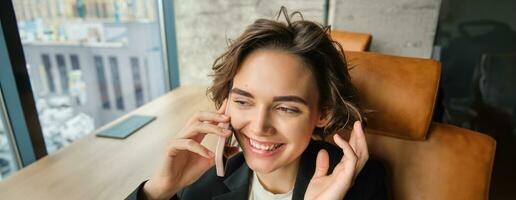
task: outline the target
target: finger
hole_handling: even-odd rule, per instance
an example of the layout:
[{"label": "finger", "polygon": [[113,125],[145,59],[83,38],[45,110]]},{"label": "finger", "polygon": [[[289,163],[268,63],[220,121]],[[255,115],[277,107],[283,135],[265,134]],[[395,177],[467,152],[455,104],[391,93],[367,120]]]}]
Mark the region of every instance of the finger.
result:
[{"label": "finger", "polygon": [[199,124],[195,126],[192,133],[191,134],[195,135],[198,133],[213,134],[225,137],[231,136],[232,132],[230,129],[225,129],[219,126],[213,124],[205,123],[199,123]]},{"label": "finger", "polygon": [[343,150],[343,154],[344,154],[341,160],[341,163],[345,163],[346,167],[345,165],[346,168],[352,167],[354,169],[356,165],[357,159],[357,157],[355,153],[349,144],[349,143],[344,140],[340,135],[336,134],[334,136],[335,143]]},{"label": "finger", "polygon": [[366,139],[365,136],[363,128],[360,122],[361,121],[356,121],[354,124],[352,132],[350,138],[349,143],[355,152],[360,156],[360,154],[364,152],[368,152]]},{"label": "finger", "polygon": [[316,165],[315,172],[313,177],[316,178],[323,176],[326,176],[328,171],[329,165],[329,157],[327,151],[323,149],[321,149],[318,153],[316,161]]},{"label": "finger", "polygon": [[172,141],[169,145],[168,150],[168,155],[172,157],[177,155],[180,151],[184,151],[184,150],[192,152],[197,154],[203,157],[210,159],[214,157],[214,153],[199,143],[191,139],[177,139]]},{"label": "finger", "polygon": [[354,125],[353,131],[352,131],[349,144],[353,149],[357,156],[358,161],[357,162],[357,168],[356,172],[359,173],[367,161],[369,157],[368,149],[364,131],[362,126],[360,122],[356,121]]},{"label": "finger", "polygon": [[198,121],[200,122],[209,123],[214,123],[212,122],[218,123],[222,123],[229,122],[229,116],[227,116],[223,114],[215,112],[213,112],[201,111],[196,114],[194,118]]},{"label": "finger", "polygon": [[340,169],[339,170],[335,170],[334,169],[334,174],[337,171],[337,175],[339,180],[341,180],[341,184],[346,185],[344,184],[349,184],[353,182],[355,177],[357,173],[355,173],[357,165],[357,159],[356,155],[351,147],[340,135],[336,134],[335,133],[334,138],[334,139],[337,145],[343,149],[344,154],[342,158],[340,163],[335,167]]}]

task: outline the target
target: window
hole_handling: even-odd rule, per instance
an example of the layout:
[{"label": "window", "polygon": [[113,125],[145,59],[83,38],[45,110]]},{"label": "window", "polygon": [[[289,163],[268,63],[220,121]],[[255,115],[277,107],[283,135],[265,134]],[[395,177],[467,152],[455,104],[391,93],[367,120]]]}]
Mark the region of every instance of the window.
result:
[{"label": "window", "polygon": [[102,108],[106,109],[110,109],[111,107],[109,96],[107,89],[107,82],[105,74],[103,60],[101,56],[94,56],[95,68],[96,68],[98,83],[100,94],[101,96]]},{"label": "window", "polygon": [[56,60],[58,68],[60,80],[61,88],[63,93],[69,93],[69,86],[68,71],[66,67],[65,60],[64,56],[61,54],[57,54],[56,56]]},{"label": "window", "polygon": [[[155,98],[163,95],[167,87],[164,59],[161,45],[167,43],[160,37],[163,35],[158,17],[158,1],[134,0],[100,1],[96,0],[68,1],[12,0],[29,76],[33,84],[32,88],[47,151],[51,153],[136,108]],[[135,55],[140,59],[137,68],[145,68],[134,72],[130,58]],[[133,89],[133,82],[135,78],[139,81],[137,89]],[[149,60],[148,66],[141,66],[143,59]]]},{"label": "window", "polygon": [[111,70],[111,74],[113,83],[113,87],[115,95],[116,102],[116,106],[118,110],[124,110],[124,104],[122,90],[120,76],[118,68],[118,62],[116,57],[110,57],[109,59]]},{"label": "window", "polygon": [[70,58],[72,70],[80,70],[79,58],[78,57],[76,54],[72,54],[71,56],[70,54]]},{"label": "window", "polygon": [[86,105],[87,101],[86,88],[83,71],[81,70],[80,65],[79,58],[77,54],[72,54],[70,55],[71,71],[69,72],[70,96],[76,101],[74,102],[78,105]]},{"label": "window", "polygon": [[49,92],[53,93],[57,92],[56,91],[53,74],[52,70],[52,66],[50,60],[50,58],[48,54],[42,54],[41,57],[45,71],[44,72],[46,76],[46,80],[48,87]]},{"label": "window", "polygon": [[138,107],[144,104],[144,96],[143,92],[142,79],[140,69],[139,61],[137,57],[131,57],[130,59],[132,76],[133,78],[134,87],[135,101],[136,106]]}]

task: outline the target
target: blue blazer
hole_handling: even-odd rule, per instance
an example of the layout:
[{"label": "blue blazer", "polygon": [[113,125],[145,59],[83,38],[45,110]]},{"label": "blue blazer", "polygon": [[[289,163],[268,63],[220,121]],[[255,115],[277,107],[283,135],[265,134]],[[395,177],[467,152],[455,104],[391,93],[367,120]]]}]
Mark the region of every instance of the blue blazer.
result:
[{"label": "blue blazer", "polygon": [[[225,177],[217,177],[215,167],[210,168],[195,182],[191,185],[186,187],[175,195],[171,200],[201,200],[205,199],[220,200],[247,200],[249,195],[249,187],[252,171],[246,163],[242,152],[241,152],[229,159]],[[348,191],[344,199],[347,200],[381,200],[388,199],[386,187],[384,183],[385,175],[385,171],[382,165],[377,161],[370,159],[356,178],[354,184]],[[292,200],[303,200],[306,189],[315,171],[315,163],[317,154],[320,149],[326,149],[329,154],[330,162],[329,173],[333,172],[333,168],[340,162],[343,154],[340,148],[332,144],[325,142],[312,140],[301,156],[300,165],[294,186]],[[143,189],[144,181],[125,199],[132,200],[140,200],[144,199]]]}]

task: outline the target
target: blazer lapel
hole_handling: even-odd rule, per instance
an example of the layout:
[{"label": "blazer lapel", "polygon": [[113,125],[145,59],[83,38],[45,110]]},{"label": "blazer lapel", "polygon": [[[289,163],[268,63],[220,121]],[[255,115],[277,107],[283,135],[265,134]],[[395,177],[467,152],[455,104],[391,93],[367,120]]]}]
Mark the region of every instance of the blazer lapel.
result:
[{"label": "blazer lapel", "polygon": [[224,183],[230,191],[221,195],[215,196],[211,199],[216,200],[239,200],[248,199],[249,187],[249,179],[251,171],[245,162],[242,165],[222,182],[224,182]]},{"label": "blazer lapel", "polygon": [[315,141],[311,140],[307,148],[303,153],[301,157],[300,164],[297,175],[293,193],[292,200],[303,200],[308,185],[314,173],[315,169],[315,161],[318,150],[314,146],[314,142]]}]

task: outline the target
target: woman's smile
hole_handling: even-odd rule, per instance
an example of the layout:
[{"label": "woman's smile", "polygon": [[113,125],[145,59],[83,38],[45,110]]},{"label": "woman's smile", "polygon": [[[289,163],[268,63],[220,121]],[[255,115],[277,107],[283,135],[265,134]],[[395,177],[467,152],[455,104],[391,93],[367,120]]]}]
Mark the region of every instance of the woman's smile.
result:
[{"label": "woman's smile", "polygon": [[263,142],[250,138],[246,135],[242,134],[244,141],[244,151],[246,151],[254,156],[263,157],[270,157],[278,154],[282,152],[285,148],[286,144],[284,143]]}]

